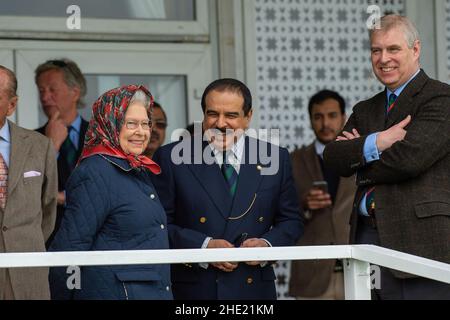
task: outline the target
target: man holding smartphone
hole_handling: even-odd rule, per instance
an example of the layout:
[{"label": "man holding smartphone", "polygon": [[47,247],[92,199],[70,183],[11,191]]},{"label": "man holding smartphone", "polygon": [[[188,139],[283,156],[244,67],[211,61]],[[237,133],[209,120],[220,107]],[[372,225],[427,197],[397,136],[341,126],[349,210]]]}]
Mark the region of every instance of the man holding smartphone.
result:
[{"label": "man holding smartphone", "polygon": [[[316,137],[315,141],[310,145],[294,151],[291,156],[293,169],[293,174],[298,193],[298,198],[304,210],[305,220],[305,233],[299,240],[298,245],[312,246],[321,245],[348,244],[349,236],[349,221],[355,189],[354,178],[341,178],[335,173],[324,167],[323,160],[323,152],[325,145],[335,140],[345,123],[345,101],[338,93],[328,90],[324,90],[319,92],[310,99],[309,110],[311,125]],[[292,262],[290,282],[290,295],[302,299],[322,299],[335,300],[344,299],[343,271],[339,260],[304,260]]]}]

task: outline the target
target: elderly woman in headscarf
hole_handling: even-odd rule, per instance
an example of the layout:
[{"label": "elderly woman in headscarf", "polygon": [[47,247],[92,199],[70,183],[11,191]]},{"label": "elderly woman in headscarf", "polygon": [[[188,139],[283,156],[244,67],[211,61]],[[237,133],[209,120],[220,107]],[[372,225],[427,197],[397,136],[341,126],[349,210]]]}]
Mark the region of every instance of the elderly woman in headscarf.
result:
[{"label": "elderly woman in headscarf", "polygon": [[[60,227],[51,246],[49,251],[129,250],[169,249],[165,212],[159,200],[151,179],[151,174],[159,174],[160,167],[150,159],[142,155],[148,143],[151,133],[151,113],[153,105],[153,99],[149,91],[143,86],[128,85],[111,90],[103,94],[93,105],[92,115],[86,135],[84,149],[77,167],[71,175],[66,190],[67,200],[65,213]],[[138,265],[81,267],[81,288],[70,290],[67,286],[67,280],[70,275],[66,273],[66,268],[52,268],[50,272],[50,286],[53,299],[172,299],[169,264],[163,265]]]}]

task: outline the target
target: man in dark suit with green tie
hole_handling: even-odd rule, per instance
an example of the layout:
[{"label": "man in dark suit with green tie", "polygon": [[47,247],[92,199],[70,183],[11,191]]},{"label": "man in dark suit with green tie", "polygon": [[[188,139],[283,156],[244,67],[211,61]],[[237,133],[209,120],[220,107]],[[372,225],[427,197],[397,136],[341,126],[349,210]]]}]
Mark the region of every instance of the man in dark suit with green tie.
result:
[{"label": "man in dark suit with green tie", "polygon": [[[386,86],[386,90],[355,106],[352,114],[338,140],[327,145],[324,154],[325,163],[343,176],[349,176],[356,173],[358,189],[351,221],[351,237],[354,244],[373,244],[450,264],[450,86],[429,78],[420,67],[421,42],[416,28],[407,18],[395,15],[381,17],[380,28],[370,31],[372,67],[377,79]],[[384,299],[450,299],[450,285],[382,268],[381,273],[381,288],[374,291],[377,297]]]},{"label": "man in dark suit with green tie", "polygon": [[[251,92],[245,84],[235,79],[217,79],[204,90],[201,103],[204,116],[201,132],[195,132],[192,137],[161,147],[152,158],[161,166],[162,173],[152,177],[161,202],[166,210],[171,248],[177,249],[198,248],[204,249],[246,247],[274,247],[294,245],[303,232],[303,225],[297,200],[288,151],[285,149],[252,137],[248,129],[253,113]],[[172,287],[175,300],[259,300],[276,299],[275,274],[271,263],[258,261],[223,262],[172,265]]]},{"label": "man in dark suit with green tie", "polygon": [[86,93],[86,81],[77,65],[72,61],[68,59],[62,59],[58,60],[49,60],[38,66],[35,72],[35,80],[39,91],[40,101],[44,112],[49,120],[45,125],[36,130],[50,138],[58,155],[57,166],[58,164],[58,198],[57,217],[54,231],[47,243],[48,248],[55,234],[58,230],[64,212],[65,198],[65,186],[68,179],[74,168],[82,151],[84,143],[84,137],[89,123],[83,119],[78,113],[77,108],[84,106],[83,98]]}]

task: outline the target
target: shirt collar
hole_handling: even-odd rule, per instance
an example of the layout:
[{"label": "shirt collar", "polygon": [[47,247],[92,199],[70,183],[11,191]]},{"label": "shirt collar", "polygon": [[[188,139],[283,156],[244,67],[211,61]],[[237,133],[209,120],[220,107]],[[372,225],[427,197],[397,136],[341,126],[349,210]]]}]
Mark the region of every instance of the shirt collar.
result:
[{"label": "shirt collar", "polygon": [[[229,152],[233,152],[232,153],[239,164],[241,161],[244,149],[245,142],[245,138],[246,134],[243,134],[238,138],[237,142],[233,145],[229,151],[227,151],[227,155],[229,155]],[[218,157],[216,156],[223,151],[216,149],[212,143],[209,144],[212,150],[215,157]],[[222,162],[221,160],[220,165]]]},{"label": "shirt collar", "polygon": [[387,101],[389,101],[389,96],[393,93],[397,96],[395,97],[399,97],[401,93],[410,82],[417,76],[420,71],[420,67],[416,72],[408,81],[398,88],[393,91],[392,91],[387,88],[386,95],[387,93]]},{"label": "shirt collar", "polygon": [[233,145],[232,150],[232,151],[234,154],[239,163],[240,163],[242,158],[244,147],[245,138],[245,134],[244,134],[242,135],[241,135],[235,145]]},{"label": "shirt collar", "polygon": [[0,130],[0,138],[5,141],[8,142],[10,142],[10,133],[9,124],[8,120],[6,120],[4,125],[3,126]]},{"label": "shirt collar", "polygon": [[323,158],[323,154],[325,147],[325,145],[316,139],[314,143],[316,154],[322,158]]},{"label": "shirt collar", "polygon": [[82,120],[80,115],[78,114],[76,118],[70,125],[77,133],[80,133],[81,128],[81,124]]}]

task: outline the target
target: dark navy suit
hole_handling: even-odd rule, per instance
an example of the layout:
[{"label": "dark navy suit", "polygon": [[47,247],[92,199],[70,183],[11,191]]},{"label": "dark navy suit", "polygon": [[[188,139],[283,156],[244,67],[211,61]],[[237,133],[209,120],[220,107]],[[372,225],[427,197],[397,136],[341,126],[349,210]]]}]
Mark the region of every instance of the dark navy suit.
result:
[{"label": "dark navy suit", "polygon": [[[58,175],[58,191],[60,192],[66,190],[66,185],[69,178],[73,170],[68,166],[65,152],[61,150],[58,157],[57,161]],[[84,140],[86,132],[87,131],[89,122],[82,118],[80,129],[79,140],[76,158],[78,160],[82,152],[84,145]],[[57,204],[57,215],[54,230],[47,241],[46,246],[48,248],[53,240],[54,237],[60,226],[64,212],[65,206]],[[45,125],[35,130],[44,135],[46,130],[47,122]]]},{"label": "dark navy suit", "polygon": [[[248,238],[263,238],[270,242],[272,246],[293,246],[302,233],[303,227],[292,177],[289,155],[286,149],[273,146],[273,154],[279,155],[279,170],[273,175],[261,175],[263,165],[258,161],[249,162],[249,143],[259,141],[246,137],[243,159],[240,166],[238,185],[234,199],[230,195],[224,178],[217,163],[207,164],[203,159],[201,164],[193,164],[194,156],[194,144],[192,140],[170,144],[159,149],[153,159],[162,167],[162,174],[154,177],[154,184],[168,217],[169,236],[171,248],[201,248],[206,237],[226,240],[233,244],[243,233],[248,233]],[[198,265],[172,265],[172,273],[173,291],[175,299],[276,299],[275,276],[272,265],[262,266],[249,266],[242,262],[233,272],[226,273],[210,265],[206,270]],[[184,143],[185,149],[180,153],[191,159],[191,163],[174,164],[171,157],[172,150],[177,151],[180,147],[180,143]],[[200,152],[212,154],[211,148],[205,143],[200,144]],[[260,141],[258,148],[269,144]],[[243,216],[235,220],[229,218]]]}]

